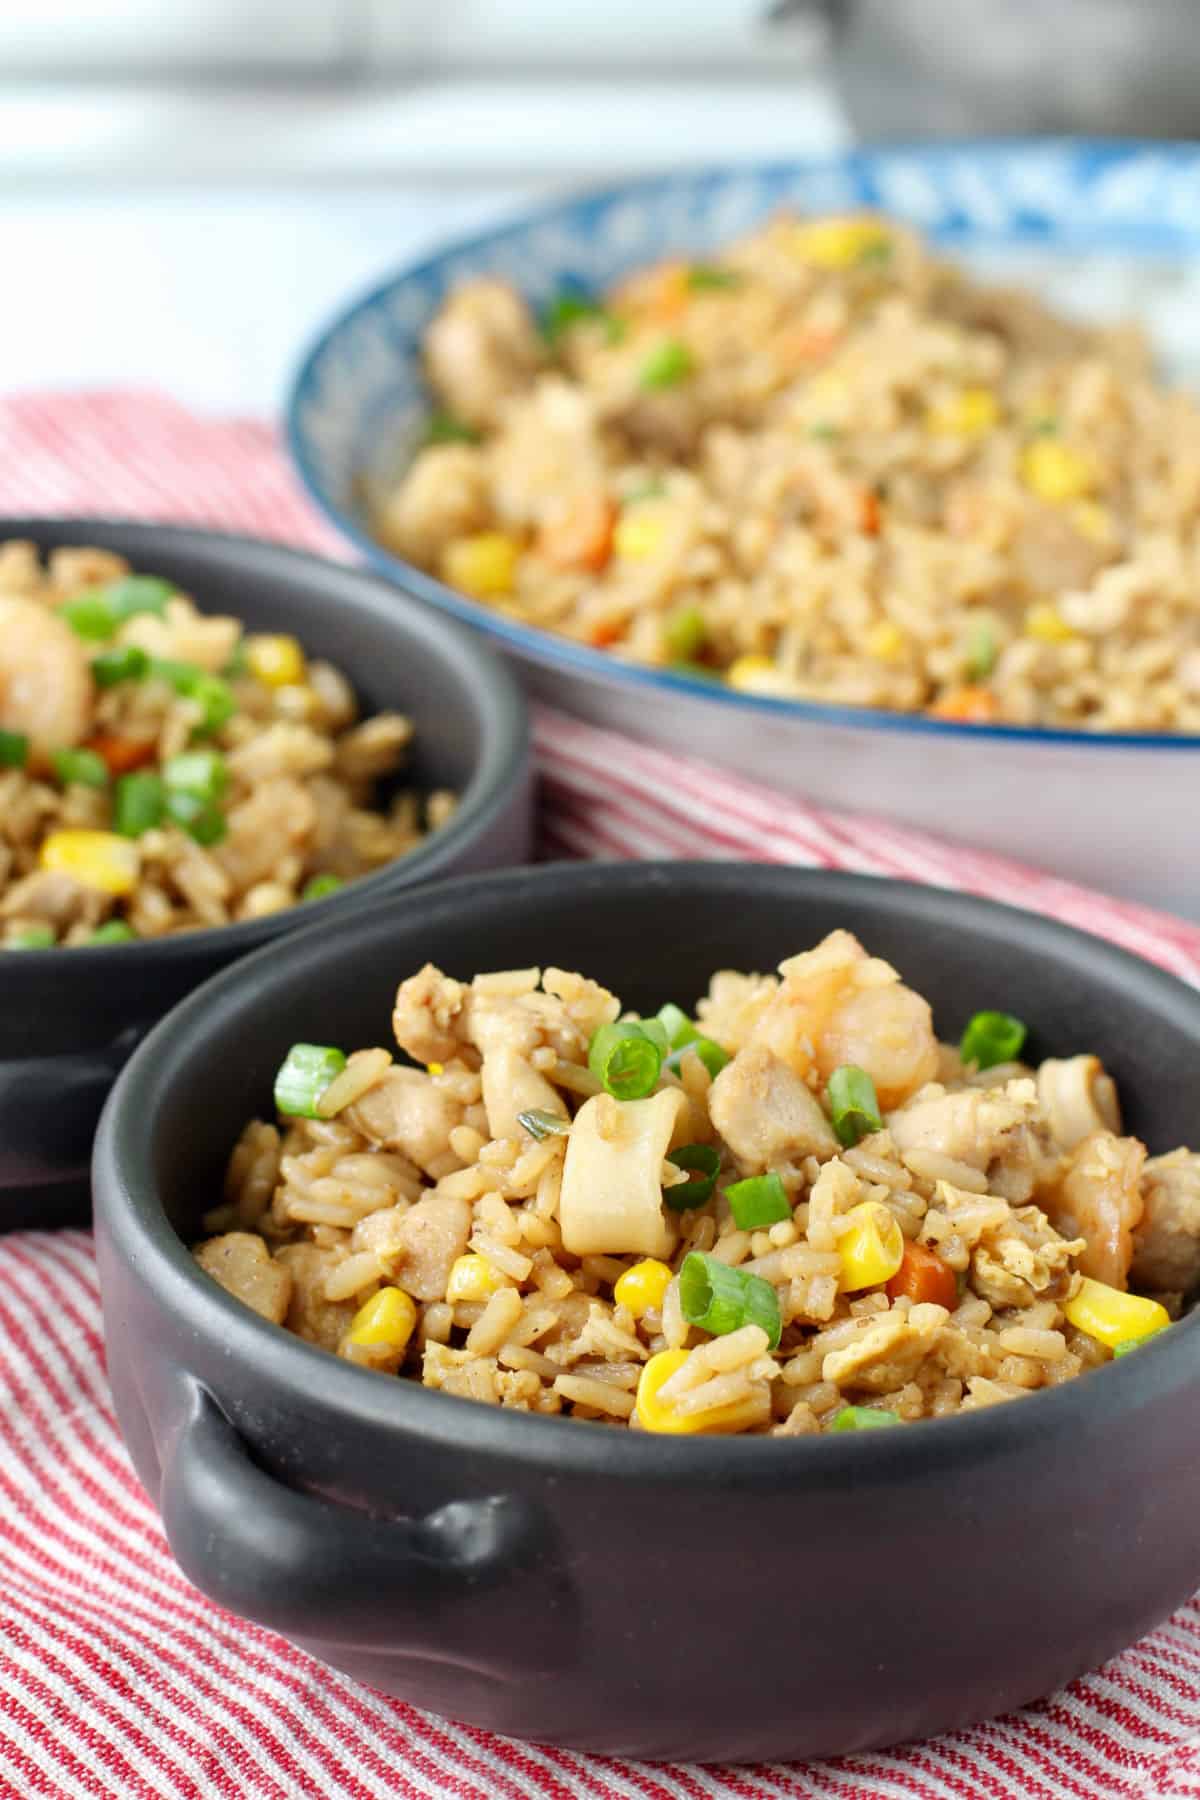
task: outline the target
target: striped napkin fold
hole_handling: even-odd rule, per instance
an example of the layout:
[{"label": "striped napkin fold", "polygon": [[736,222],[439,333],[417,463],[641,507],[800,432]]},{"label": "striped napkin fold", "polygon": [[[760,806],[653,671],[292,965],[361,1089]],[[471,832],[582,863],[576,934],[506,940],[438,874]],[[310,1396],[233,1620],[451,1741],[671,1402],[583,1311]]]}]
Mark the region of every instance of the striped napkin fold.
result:
[{"label": "striped napkin fold", "polygon": [[[411,1800],[734,1800],[824,1797],[860,1800],[1145,1800],[1200,1794],[1200,1610],[1195,1601],[1118,1659],[1024,1712],[933,1741],[824,1763],[731,1769],[627,1762],[522,1744],[435,1718],[328,1671],[291,1645],[210,1605],[180,1574],[120,1443],[105,1377],[95,1262],[87,1232],[0,1237],[0,1800],[209,1800],[296,1800]],[[1109,939],[1200,984],[1200,927],[1080,889],[1006,859],[959,849],[884,822],[820,810],[719,771],[539,708],[534,726],[541,781],[541,854],[547,856],[740,858],[851,870],[977,892],[1046,913]],[[299,494],[268,424],[200,419],[155,393],[0,397],[0,512],[118,514],[239,529],[337,555],[341,549]]]}]

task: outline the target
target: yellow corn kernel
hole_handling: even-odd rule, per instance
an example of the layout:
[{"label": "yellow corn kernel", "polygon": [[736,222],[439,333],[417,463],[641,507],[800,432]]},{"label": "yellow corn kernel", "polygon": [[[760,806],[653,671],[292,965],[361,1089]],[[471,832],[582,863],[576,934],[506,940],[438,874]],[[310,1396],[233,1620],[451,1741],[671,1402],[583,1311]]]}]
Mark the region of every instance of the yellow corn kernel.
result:
[{"label": "yellow corn kernel", "polygon": [[651,510],[634,507],[618,520],[613,533],[613,548],[616,555],[627,560],[644,560],[653,557],[662,547],[665,534],[663,519]]},{"label": "yellow corn kernel", "polygon": [[1021,457],[1021,476],[1028,488],[1042,499],[1053,502],[1076,500],[1084,497],[1093,486],[1096,478],[1093,464],[1087,456],[1056,440],[1040,439],[1028,445]]},{"label": "yellow corn kernel", "polygon": [[519,551],[517,543],[503,532],[488,531],[455,540],[446,547],[441,560],[441,574],[448,584],[477,599],[485,599],[509,594],[513,588]]},{"label": "yellow corn kernel", "polygon": [[1092,500],[1081,500],[1070,509],[1070,518],[1077,531],[1091,542],[1103,545],[1110,544],[1113,536],[1111,515],[1103,506]]},{"label": "yellow corn kernel", "polygon": [[482,1254],[472,1252],[460,1256],[451,1267],[446,1288],[446,1299],[450,1302],[481,1302],[486,1300],[506,1283]]},{"label": "yellow corn kernel", "polygon": [[1060,644],[1072,640],[1076,634],[1051,603],[1038,603],[1031,607],[1026,614],[1024,622],[1024,635],[1046,644]]},{"label": "yellow corn kernel", "polygon": [[769,656],[747,654],[735,659],[726,672],[726,682],[736,690],[770,696],[783,696],[793,691],[788,681]]},{"label": "yellow corn kernel", "polygon": [[1159,1302],[1119,1290],[1091,1278],[1083,1277],[1078,1293],[1064,1304],[1065,1316],[1076,1328],[1112,1348],[1121,1343],[1137,1341],[1153,1334],[1171,1323],[1167,1310]]},{"label": "yellow corn kernel", "polygon": [[85,887],[113,896],[129,895],[136,886],[140,868],[140,854],[136,842],[117,834],[99,830],[66,829],[50,833],[42,844],[39,859],[41,868],[69,875]]},{"label": "yellow corn kernel", "polygon": [[739,1402],[680,1415],[658,1400],[659,1390],[687,1359],[689,1352],[682,1348],[664,1350],[651,1357],[642,1370],[636,1396],[636,1416],[646,1431],[670,1434],[693,1434],[721,1431],[728,1423],[736,1425],[744,1420],[744,1408]]},{"label": "yellow corn kernel", "polygon": [[897,1272],[903,1259],[904,1239],[894,1215],[883,1203],[867,1201],[852,1208],[845,1216],[850,1226],[838,1240],[837,1249],[841,1264],[840,1286],[843,1292],[853,1292],[887,1282]]},{"label": "yellow corn kernel", "polygon": [[437,1062],[432,1062],[426,1065],[428,1073],[432,1076],[437,1076],[444,1073],[444,1064]]},{"label": "yellow corn kernel", "polygon": [[246,666],[251,675],[260,682],[272,688],[297,687],[304,683],[307,671],[303,649],[295,637],[285,634],[263,634],[248,637],[245,642],[245,656]]},{"label": "yellow corn kernel", "polygon": [[806,393],[808,401],[815,402],[822,414],[836,413],[846,409],[851,398],[851,389],[846,377],[835,369],[826,369],[813,376],[808,382]]},{"label": "yellow corn kernel", "polygon": [[889,620],[883,620],[874,625],[868,633],[865,642],[865,647],[869,655],[878,660],[889,662],[898,660],[905,650],[907,641],[904,635],[894,623]]},{"label": "yellow corn kernel", "polygon": [[400,1287],[390,1286],[380,1290],[359,1309],[351,1323],[345,1342],[360,1347],[382,1346],[401,1353],[406,1347],[417,1322],[417,1307],[408,1293]]},{"label": "yellow corn kernel", "polygon": [[938,435],[970,437],[982,435],[994,427],[999,420],[999,407],[995,394],[987,388],[974,387],[964,389],[950,401],[929,409],[925,421],[927,429]]},{"label": "yellow corn kernel", "polygon": [[645,1259],[633,1265],[620,1276],[614,1286],[614,1298],[618,1304],[627,1308],[636,1319],[640,1319],[649,1311],[660,1311],[666,1290],[672,1278],[672,1272],[666,1264],[655,1259]]},{"label": "yellow corn kernel", "polygon": [[841,270],[852,266],[872,254],[884,253],[891,243],[888,233],[874,220],[858,218],[828,218],[803,224],[797,228],[794,240],[795,248],[805,261],[825,270]]}]

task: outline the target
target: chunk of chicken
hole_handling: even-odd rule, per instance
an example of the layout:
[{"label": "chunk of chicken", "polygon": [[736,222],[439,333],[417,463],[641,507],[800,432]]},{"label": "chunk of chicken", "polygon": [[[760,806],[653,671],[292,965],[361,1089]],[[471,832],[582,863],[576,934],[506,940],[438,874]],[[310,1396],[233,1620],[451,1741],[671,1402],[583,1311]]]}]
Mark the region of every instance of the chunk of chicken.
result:
[{"label": "chunk of chicken", "polygon": [[466,1249],[471,1227],[471,1206],[461,1197],[434,1192],[427,1195],[407,1211],[397,1225],[394,1241],[399,1258],[398,1278],[402,1285],[415,1299],[425,1302],[439,1300],[444,1297],[451,1267]]},{"label": "chunk of chicken", "polygon": [[851,933],[836,930],[813,950],[779,965],[783,980],[756,1025],[750,1041],[764,1044],[802,1079],[823,1084],[836,1067],[847,1063],[861,1067],[872,1077],[881,1108],[890,1111],[937,1075],[939,1056],[929,1003],[901,983],[896,971],[884,961],[869,957]]},{"label": "chunk of chicken", "polygon": [[531,393],[508,407],[501,427],[487,452],[493,508],[502,523],[523,528],[542,524],[563,506],[564,489],[604,491],[608,475],[608,461],[592,395],[556,376],[540,379]]},{"label": "chunk of chicken", "polygon": [[231,1294],[264,1318],[282,1324],[287,1314],[293,1286],[292,1277],[287,1267],[273,1260],[263,1238],[254,1233],[232,1232],[203,1241],[193,1252],[198,1265]]},{"label": "chunk of chicken", "polygon": [[1179,1292],[1187,1296],[1200,1284],[1200,1154],[1182,1148],[1145,1162],[1142,1181],[1143,1215],[1135,1231],[1131,1279],[1137,1291]]},{"label": "chunk of chicken", "polygon": [[567,1109],[558,1091],[513,1047],[501,1045],[484,1057],[481,1073],[483,1100],[487,1115],[489,1132],[493,1138],[519,1138],[522,1131],[518,1117],[519,1113],[538,1110],[566,1120]]},{"label": "chunk of chicken", "polygon": [[59,934],[77,922],[97,922],[109,908],[110,902],[103,894],[85,887],[66,873],[48,870],[35,870],[12,885],[0,898],[0,918],[43,920],[53,925]]},{"label": "chunk of chicken", "polygon": [[382,543],[422,565],[434,565],[447,545],[456,538],[479,531],[490,522],[488,478],[484,461],[478,449],[466,444],[430,445],[413,463],[397,488],[391,493],[375,515],[374,527]]},{"label": "chunk of chicken", "polygon": [[1036,1072],[1039,1112],[1055,1145],[1066,1152],[1072,1150],[1085,1138],[1101,1132],[1121,1133],[1121,1116],[1115,1084],[1095,1055],[1079,1055],[1068,1059],[1043,1061]]},{"label": "chunk of chicken", "polygon": [[1033,1190],[1036,1149],[1029,1129],[1036,1110],[1036,1090],[1031,1080],[1008,1081],[1004,1089],[966,1089],[947,1093],[934,1088],[920,1094],[889,1116],[887,1124],[900,1155],[919,1150],[936,1152],[988,1175],[990,1184],[1003,1173],[1009,1178],[1005,1188],[1006,1197],[1016,1201],[1027,1199]]},{"label": "chunk of chicken", "polygon": [[713,1125],[732,1150],[743,1171],[763,1170],[813,1154],[823,1160],[837,1154],[837,1141],[829,1121],[812,1091],[792,1069],[764,1045],[753,1045],[739,1052],[718,1074],[709,1092],[709,1112]]},{"label": "chunk of chicken", "polygon": [[495,423],[505,399],[523,388],[543,359],[543,347],[530,310],[516,290],[503,280],[484,277],[464,283],[449,296],[427,331],[425,343],[426,365],[430,384],[455,416],[480,430]]},{"label": "chunk of chicken", "polygon": [[392,1066],[376,1084],[340,1114],[345,1122],[385,1149],[400,1151],[420,1168],[439,1176],[462,1164],[449,1149],[449,1133],[463,1122],[464,1105],[436,1084],[430,1075],[421,1070]]},{"label": "chunk of chicken", "polygon": [[82,642],[66,622],[38,601],[0,594],[0,727],[30,739],[30,767],[36,772],[46,768],[51,750],[77,745],[88,732],[93,715],[94,687]]},{"label": "chunk of chicken", "polygon": [[428,962],[418,972],[401,983],[397,991],[392,1018],[393,1030],[399,1047],[419,1063],[444,1062],[456,1056],[466,1039],[465,1029],[471,997],[470,986],[445,975]]},{"label": "chunk of chicken", "polygon": [[678,1089],[666,1088],[646,1099],[619,1103],[605,1093],[587,1100],[576,1115],[566,1150],[558,1215],[564,1248],[573,1255],[626,1254],[661,1257],[669,1254],[676,1234],[663,1213],[662,1164],[681,1124],[691,1116],[685,1097]]},{"label": "chunk of chicken", "polygon": [[312,1242],[302,1241],[283,1246],[274,1255],[275,1266],[285,1271],[291,1285],[284,1322],[290,1331],[325,1349],[336,1351],[357,1310],[355,1300],[331,1301],[325,1297],[325,1284],[338,1265],[339,1255]]},{"label": "chunk of chicken", "polygon": [[1082,1273],[1121,1290],[1126,1288],[1133,1252],[1133,1232],[1142,1219],[1144,1205],[1140,1183],[1146,1152],[1140,1141],[1103,1131],[1083,1139],[1074,1149],[1055,1192],[1044,1197],[1045,1210],[1055,1229],[1067,1238],[1083,1238],[1085,1245],[1077,1263]]}]

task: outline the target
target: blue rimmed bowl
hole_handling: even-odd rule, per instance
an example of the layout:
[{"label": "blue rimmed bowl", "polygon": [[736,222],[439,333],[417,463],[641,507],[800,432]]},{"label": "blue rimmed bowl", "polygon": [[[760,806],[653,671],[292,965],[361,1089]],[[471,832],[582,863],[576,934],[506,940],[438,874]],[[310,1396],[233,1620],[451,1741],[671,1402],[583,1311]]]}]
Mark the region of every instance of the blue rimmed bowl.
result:
[{"label": "blue rimmed bowl", "polygon": [[872,148],[820,163],[731,168],[673,175],[567,201],[458,245],[394,276],[353,303],[322,332],[299,369],[288,404],[288,441],[301,476],[316,505],[374,565],[411,593],[487,634],[513,659],[533,694],[611,728],[682,749],[814,800],[905,821],[973,846],[1008,853],[1108,891],[1200,917],[1200,841],[1186,826],[1191,786],[1200,774],[1200,738],[958,725],[886,712],[754,696],[637,665],[512,621],[464,597],[373,541],[362,498],[404,465],[429,405],[421,374],[420,341],[449,288],[482,273],[507,276],[535,303],[571,283],[597,288],[668,252],[710,250],[784,204],[809,212],[872,206],[906,220],[976,269],[1027,284],[1069,310],[1094,318],[1141,317],[1173,378],[1200,386],[1200,146],[1026,142]]}]

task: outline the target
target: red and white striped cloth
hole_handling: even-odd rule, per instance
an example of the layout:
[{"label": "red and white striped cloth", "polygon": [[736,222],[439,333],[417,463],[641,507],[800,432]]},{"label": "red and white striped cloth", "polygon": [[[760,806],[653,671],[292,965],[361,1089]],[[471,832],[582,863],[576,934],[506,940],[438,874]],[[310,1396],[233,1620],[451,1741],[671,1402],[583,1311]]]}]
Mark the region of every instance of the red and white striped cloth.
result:
[{"label": "red and white striped cloth", "polygon": [[[741,1769],[631,1763],[515,1743],[437,1719],[331,1673],[285,1642],[208,1604],[177,1570],[119,1441],[105,1379],[95,1267],[89,1235],[79,1231],[0,1238],[0,1797],[4,1800],[209,1800],[365,1800],[454,1796],[458,1800],[799,1800],[1135,1800],[1200,1794],[1200,1607],[1194,1602],[1117,1660],[1025,1712],[936,1741],[826,1763]],[[544,711],[536,724],[543,783],[542,851],[561,855],[742,857],[896,875],[989,894],[1087,927],[1200,984],[1200,929],[1135,906],[1118,904],[1001,859],[962,852],[886,824],[830,814]],[[0,401],[0,512],[97,512],[220,525],[336,552],[338,546],[304,504],[267,425],[199,420],[156,395],[26,396]]]}]

